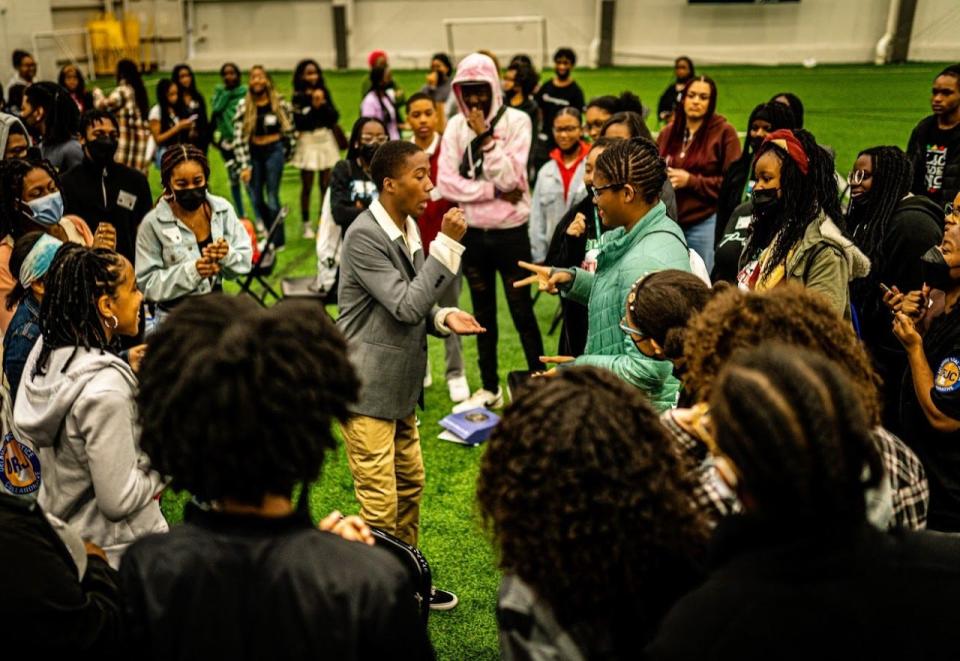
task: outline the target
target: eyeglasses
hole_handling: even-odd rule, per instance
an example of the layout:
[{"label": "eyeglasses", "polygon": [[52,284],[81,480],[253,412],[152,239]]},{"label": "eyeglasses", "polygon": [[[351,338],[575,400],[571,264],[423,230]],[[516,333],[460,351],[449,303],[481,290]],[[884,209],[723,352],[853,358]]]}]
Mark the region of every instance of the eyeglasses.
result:
[{"label": "eyeglasses", "polygon": [[851,172],[848,176],[847,180],[849,184],[854,185],[860,185],[866,179],[871,178],[872,174],[862,169],[858,169]]},{"label": "eyeglasses", "polygon": [[631,337],[631,339],[637,342],[641,341],[647,337],[647,336],[640,331],[628,325],[626,318],[625,317],[620,320],[619,326],[620,330]]},{"label": "eyeglasses", "polygon": [[596,186],[591,186],[592,192],[592,196],[594,199],[598,199],[601,192],[606,190],[616,188],[623,187],[627,184],[621,183],[614,183],[598,187]]},{"label": "eyeglasses", "polygon": [[944,207],[946,222],[950,224],[960,224],[960,206],[955,205],[952,203],[947,203]]},{"label": "eyeglasses", "polygon": [[360,140],[361,144],[368,145],[375,144],[380,145],[385,143],[388,141],[388,137],[385,135],[376,136],[366,135],[361,135]]}]

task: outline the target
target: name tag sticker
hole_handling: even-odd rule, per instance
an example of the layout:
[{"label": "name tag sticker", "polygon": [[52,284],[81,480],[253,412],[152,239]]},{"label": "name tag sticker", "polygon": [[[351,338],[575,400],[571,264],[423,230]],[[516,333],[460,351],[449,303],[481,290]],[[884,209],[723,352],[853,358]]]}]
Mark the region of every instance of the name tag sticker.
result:
[{"label": "name tag sticker", "polygon": [[162,233],[173,243],[178,244],[182,242],[182,236],[179,228],[175,227],[162,229]]},{"label": "name tag sticker", "polygon": [[137,196],[124,190],[120,190],[117,197],[117,205],[128,210],[133,210],[137,200]]},{"label": "name tag sticker", "polygon": [[737,230],[749,228],[752,221],[752,216],[740,216],[737,221],[735,227]]},{"label": "name tag sticker", "polygon": [[278,119],[275,114],[268,114],[264,116],[264,126],[271,127],[277,125]]}]

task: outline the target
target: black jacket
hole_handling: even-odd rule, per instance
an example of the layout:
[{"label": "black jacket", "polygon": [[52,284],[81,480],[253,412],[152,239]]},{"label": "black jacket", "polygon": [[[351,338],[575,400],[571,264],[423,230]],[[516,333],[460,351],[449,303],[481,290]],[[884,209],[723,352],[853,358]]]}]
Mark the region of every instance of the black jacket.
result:
[{"label": "black jacket", "polygon": [[[906,353],[892,332],[893,315],[883,303],[879,283],[898,288],[903,293],[920,289],[923,284],[920,257],[930,248],[941,243],[944,226],[944,215],[941,208],[924,196],[912,196],[900,202],[890,219],[881,247],[879,257],[870,256],[873,262],[869,276],[854,282],[851,288],[852,303],[857,311],[861,337],[872,355],[878,371],[883,379],[884,425],[896,434],[901,432],[899,417],[900,382],[907,365]],[[862,224],[851,228],[854,240],[860,245],[860,235],[864,230]]]},{"label": "black jacket", "polygon": [[185,513],[185,523],[164,534],[140,539],[126,552],[121,565],[121,579],[127,603],[129,641],[138,658],[171,661],[190,659],[431,659],[433,653],[418,611],[410,576],[391,554],[317,530],[303,513],[276,519],[208,512],[190,503]]},{"label": "black jacket", "polygon": [[85,575],[80,581],[75,562],[35,501],[0,494],[0,565],[3,577],[3,598],[0,602],[0,617],[4,623],[6,646],[18,648],[21,652],[8,652],[8,657],[31,656],[43,657],[45,652],[55,657],[111,659],[121,635],[122,609],[116,574],[103,559],[88,556]]},{"label": "black jacket", "polygon": [[62,191],[66,214],[74,214],[86,221],[91,230],[95,232],[98,224],[102,222],[110,223],[115,228],[117,235],[117,252],[134,262],[137,231],[141,221],[154,205],[147,178],[140,172],[119,163],[112,163],[104,170],[98,167],[87,157],[82,162],[62,176]]},{"label": "black jacket", "polygon": [[324,88],[326,96],[326,103],[318,108],[314,108],[312,104],[312,92],[298,92],[293,95],[292,102],[294,113],[294,124],[297,132],[308,132],[323,128],[332,129],[337,123],[339,119],[339,113],[334,104],[329,92]]},{"label": "black jacket", "polygon": [[939,129],[936,116],[932,115],[920,121],[912,133],[908,142],[907,153],[913,163],[914,181],[911,192],[918,195],[926,195],[942,208],[945,203],[952,202],[960,190],[960,124],[947,132]]},{"label": "black jacket", "polygon": [[[330,182],[331,206],[331,213],[336,224],[340,225],[344,234],[352,223],[360,214],[368,208],[375,198],[370,194],[366,193],[364,189],[369,188],[368,184],[372,184],[372,180],[358,163],[345,159],[338,162],[333,169]],[[362,206],[358,207],[356,202],[360,202]]]},{"label": "black jacket", "polygon": [[647,657],[654,660],[693,659],[699,661],[768,659],[954,659],[960,646],[960,617],[954,604],[960,588],[960,539],[927,532],[882,533],[864,523],[838,532],[805,530],[796,520],[767,525],[748,516],[732,516],[720,522],[713,540],[714,569],[706,583],[680,600],[666,617],[654,642],[648,647]]}]

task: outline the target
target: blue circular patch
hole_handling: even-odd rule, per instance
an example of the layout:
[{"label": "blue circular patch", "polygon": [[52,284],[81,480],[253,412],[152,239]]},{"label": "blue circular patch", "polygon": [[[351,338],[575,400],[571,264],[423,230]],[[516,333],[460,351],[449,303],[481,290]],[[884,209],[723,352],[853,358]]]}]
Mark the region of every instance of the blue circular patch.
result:
[{"label": "blue circular patch", "polygon": [[0,463],[3,467],[0,471],[0,484],[9,492],[17,496],[27,495],[35,492],[39,489],[41,482],[41,470],[39,460],[33,450],[15,439],[12,433],[8,433],[4,436],[0,450]]},{"label": "blue circular patch", "polygon": [[957,391],[960,387],[960,359],[953,357],[948,357],[941,362],[934,380],[934,387],[940,393],[949,393]]}]

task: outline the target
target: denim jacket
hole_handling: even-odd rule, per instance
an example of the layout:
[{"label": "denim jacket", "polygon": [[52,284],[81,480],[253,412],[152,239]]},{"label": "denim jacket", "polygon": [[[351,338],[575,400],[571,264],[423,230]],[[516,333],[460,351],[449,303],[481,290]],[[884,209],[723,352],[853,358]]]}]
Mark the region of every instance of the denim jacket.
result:
[{"label": "denim jacket", "polygon": [[163,199],[145,216],[138,229],[135,269],[138,285],[147,301],[165,302],[191,295],[209,294],[220,277],[235,279],[250,272],[252,265],[252,247],[250,238],[229,202],[208,192],[207,201],[211,207],[211,237],[215,241],[223,237],[229,245],[229,252],[221,262],[222,271],[218,278],[202,278],[196,268],[196,262],[201,256],[196,236],[184,223],[175,217],[167,201]]},{"label": "denim jacket", "polygon": [[3,339],[3,370],[9,383],[12,401],[16,399],[17,389],[28,357],[41,333],[39,322],[40,314],[40,305],[32,293],[28,293],[19,304]]}]

